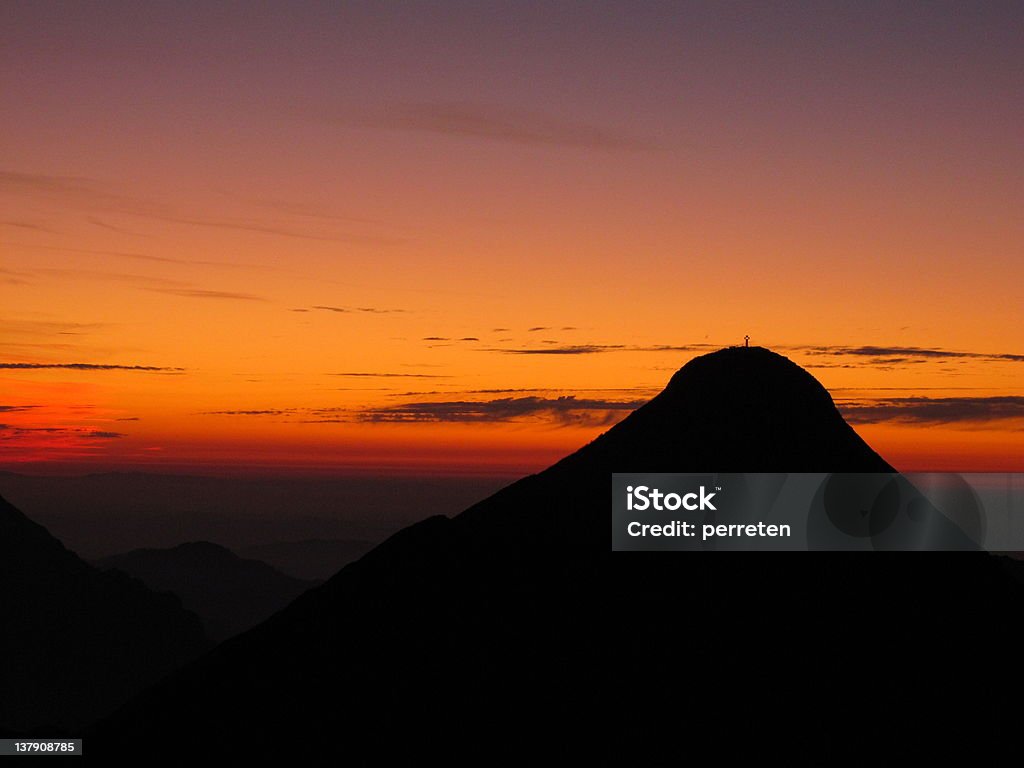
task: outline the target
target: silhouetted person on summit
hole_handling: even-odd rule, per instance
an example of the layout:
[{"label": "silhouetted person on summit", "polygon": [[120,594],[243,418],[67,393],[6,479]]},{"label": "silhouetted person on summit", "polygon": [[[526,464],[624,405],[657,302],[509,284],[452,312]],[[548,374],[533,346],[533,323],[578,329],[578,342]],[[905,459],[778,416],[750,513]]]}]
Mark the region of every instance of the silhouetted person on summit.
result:
[{"label": "silhouetted person on summit", "polygon": [[749,347],[749,339],[750,339],[749,335],[745,335],[744,340],[745,338],[745,347]]}]

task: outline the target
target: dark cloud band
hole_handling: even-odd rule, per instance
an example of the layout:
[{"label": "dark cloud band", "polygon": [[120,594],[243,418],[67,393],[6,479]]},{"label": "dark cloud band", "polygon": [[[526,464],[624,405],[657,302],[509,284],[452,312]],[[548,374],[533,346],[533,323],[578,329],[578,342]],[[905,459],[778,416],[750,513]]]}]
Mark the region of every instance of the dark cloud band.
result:
[{"label": "dark cloud band", "polygon": [[156,372],[183,372],[184,368],[154,366],[132,365],[96,364],[88,363],[20,363],[0,362],[0,369],[13,370],[37,370],[56,369],[90,371],[110,371],[114,370],[125,371]]},{"label": "dark cloud band", "polygon": [[855,424],[864,424],[889,422],[911,424],[977,424],[1001,421],[1024,420],[1024,396],[992,396],[988,397],[947,397],[943,398],[911,397],[892,398],[869,401],[839,402],[837,406],[848,421]]}]

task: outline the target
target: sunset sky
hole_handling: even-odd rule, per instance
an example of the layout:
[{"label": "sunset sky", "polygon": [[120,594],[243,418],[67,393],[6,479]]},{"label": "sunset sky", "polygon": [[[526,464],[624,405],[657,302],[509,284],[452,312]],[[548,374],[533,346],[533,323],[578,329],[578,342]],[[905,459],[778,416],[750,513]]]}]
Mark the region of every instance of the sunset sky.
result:
[{"label": "sunset sky", "polygon": [[862,437],[900,469],[1024,470],[1024,4],[1013,3],[536,3],[532,2],[82,3],[4,3],[0,27],[0,468],[34,473],[108,470],[516,474],[539,469],[596,436],[664,386],[673,372],[697,354],[750,340],[786,355],[818,376]]}]

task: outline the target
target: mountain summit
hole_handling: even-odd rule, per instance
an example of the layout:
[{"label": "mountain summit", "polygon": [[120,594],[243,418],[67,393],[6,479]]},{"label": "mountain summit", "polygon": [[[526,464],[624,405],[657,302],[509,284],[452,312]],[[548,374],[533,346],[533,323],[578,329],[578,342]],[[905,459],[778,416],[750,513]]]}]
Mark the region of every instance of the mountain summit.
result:
[{"label": "mountain summit", "polygon": [[177,765],[200,751],[212,759],[367,764],[446,762],[631,762],[655,746],[660,756],[712,749],[758,757],[781,744],[805,763],[831,759],[821,750],[864,746],[904,728],[916,735],[950,731],[950,685],[972,706],[993,695],[984,674],[972,677],[977,664],[1013,651],[1020,594],[993,558],[983,554],[925,557],[795,553],[613,553],[609,547],[611,471],[885,471],[889,468],[841,419],[825,390],[795,364],[764,349],[725,349],[692,361],[676,374],[664,392],[590,444],[543,472],[520,480],[453,519],[434,517],[405,529],[258,627],[226,643],[122,708],[88,741],[92,753],[114,755],[160,741],[166,762]]},{"label": "mountain summit", "polygon": [[895,471],[844,422],[826,389],[815,378],[787,358],[761,347],[731,347],[693,359],[674,375],[663,392],[628,417],[623,422],[566,460],[568,464],[601,465],[609,471],[679,472],[684,471],[747,472],[823,471],[828,472],[888,472]]}]

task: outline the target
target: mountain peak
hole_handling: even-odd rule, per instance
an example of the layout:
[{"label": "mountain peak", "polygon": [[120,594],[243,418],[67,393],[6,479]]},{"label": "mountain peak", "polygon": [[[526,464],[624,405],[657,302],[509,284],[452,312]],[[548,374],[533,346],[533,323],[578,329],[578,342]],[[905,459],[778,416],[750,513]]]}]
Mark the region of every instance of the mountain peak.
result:
[{"label": "mountain peak", "polygon": [[728,347],[692,359],[674,374],[660,396],[664,400],[680,398],[700,401],[706,406],[713,404],[724,408],[761,409],[774,409],[791,406],[793,400],[800,399],[804,405],[807,399],[819,403],[832,403],[831,397],[822,385],[807,371],[786,357],[763,347]]},{"label": "mountain peak", "polygon": [[669,389],[681,378],[694,375],[735,375],[742,372],[754,372],[759,370],[765,373],[788,371],[795,369],[807,375],[805,371],[786,357],[767,348],[759,346],[731,346],[693,358],[675,373],[665,389]]},{"label": "mountain peak", "polygon": [[606,472],[809,471],[889,472],[893,469],[856,434],[838,412],[828,392],[811,374],[786,357],[762,347],[729,347],[692,359],[675,373],[663,391],[605,434],[564,461],[570,465],[582,462]]}]

